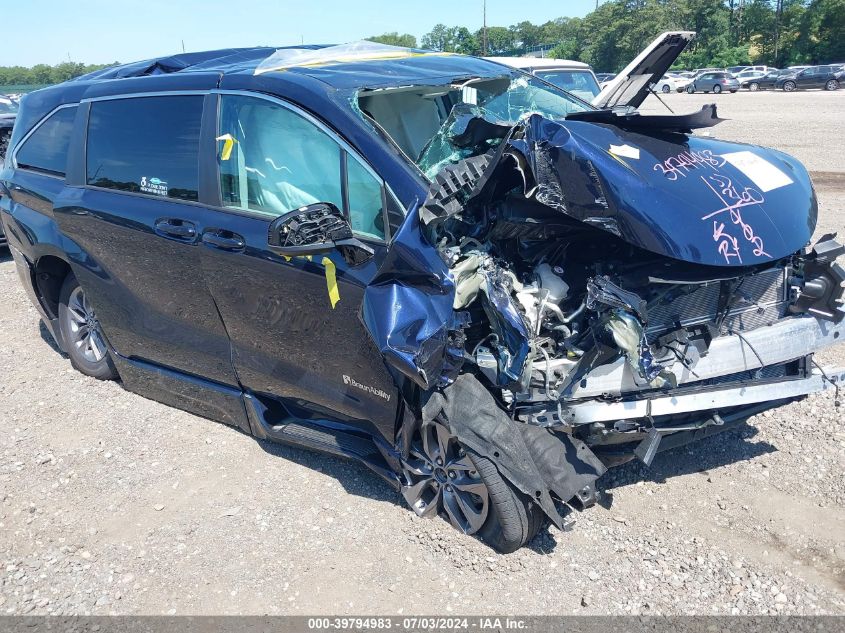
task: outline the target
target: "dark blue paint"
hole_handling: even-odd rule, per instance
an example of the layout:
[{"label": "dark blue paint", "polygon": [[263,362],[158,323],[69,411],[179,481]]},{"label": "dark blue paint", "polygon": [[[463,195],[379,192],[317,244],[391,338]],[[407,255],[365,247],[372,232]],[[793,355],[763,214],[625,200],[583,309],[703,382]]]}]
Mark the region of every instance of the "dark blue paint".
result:
[{"label": "dark blue paint", "polygon": [[388,366],[427,390],[438,384],[446,358],[448,331],[454,317],[453,305],[455,294],[454,284],[447,266],[423,235],[416,206],[410,210],[406,219],[395,236],[379,270],[364,292],[362,314],[364,323]]},{"label": "dark blue paint", "polygon": [[[791,255],[809,242],[817,222],[817,203],[808,172],[796,159],[774,150],[685,134],[641,133],[606,124],[571,121],[553,122],[534,114],[523,125],[524,138],[510,142],[525,157],[539,187],[536,199],[574,218],[610,232],[639,247],[686,262],[719,266],[743,266],[760,264]],[[720,158],[722,154],[746,151],[771,163],[794,182],[766,192],[738,168]],[[738,216],[747,228],[735,223],[737,216],[727,211],[710,216],[734,201],[722,190],[728,182],[740,193],[748,189],[753,200],[763,199],[760,203],[740,207]],[[720,226],[738,241],[738,257],[732,247],[729,258],[719,251],[720,239],[713,239]],[[626,146],[640,153],[638,158],[611,155],[610,146]],[[685,153],[701,157],[701,163],[682,168],[674,158]],[[763,249],[747,238],[751,234],[762,242]],[[667,160],[676,169],[666,171]]]}]

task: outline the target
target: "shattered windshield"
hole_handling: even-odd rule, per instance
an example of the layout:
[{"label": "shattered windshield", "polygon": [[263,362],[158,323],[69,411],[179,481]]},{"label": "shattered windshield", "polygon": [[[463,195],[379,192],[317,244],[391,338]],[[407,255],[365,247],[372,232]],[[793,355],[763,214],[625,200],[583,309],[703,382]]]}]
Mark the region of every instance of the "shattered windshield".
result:
[{"label": "shattered windshield", "polygon": [[360,110],[379,124],[399,147],[416,163],[429,180],[445,166],[494,147],[502,141],[502,127],[513,125],[526,116],[536,113],[550,119],[564,119],[568,114],[594,109],[588,103],[540,79],[524,74],[517,77],[510,76],[459,81],[443,86],[417,86],[361,92],[357,100]]}]

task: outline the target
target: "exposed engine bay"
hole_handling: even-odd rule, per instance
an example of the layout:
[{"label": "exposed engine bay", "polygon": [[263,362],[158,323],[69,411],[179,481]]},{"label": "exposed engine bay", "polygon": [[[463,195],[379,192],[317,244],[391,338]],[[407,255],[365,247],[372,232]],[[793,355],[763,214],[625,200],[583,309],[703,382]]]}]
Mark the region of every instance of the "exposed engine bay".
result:
[{"label": "exposed engine bay", "polygon": [[[718,124],[714,105],[695,115],[650,117],[629,111],[575,109],[555,119],[528,109],[513,123],[515,82],[485,97],[478,82],[470,102],[454,103],[435,136],[419,149],[417,163],[432,179],[426,200],[412,210],[394,239],[377,279],[366,289],[363,319],[390,368],[417,385],[422,401],[406,398],[419,417],[445,421],[460,440],[494,461],[522,491],[536,497],[552,520],[558,521],[552,499],[591,502],[591,483],[608,467],[637,457],[648,465],[657,453],[743,422],[752,415],[827,388],[838,390],[845,371],[817,367],[811,355],[845,335],[842,300],[845,271],[835,260],[845,249],[828,234],[807,250],[816,223],[817,203],[807,171],[797,161],[779,152],[691,135],[691,128]],[[505,452],[517,445],[534,460],[530,467]],[[378,95],[366,103],[376,113]]]}]

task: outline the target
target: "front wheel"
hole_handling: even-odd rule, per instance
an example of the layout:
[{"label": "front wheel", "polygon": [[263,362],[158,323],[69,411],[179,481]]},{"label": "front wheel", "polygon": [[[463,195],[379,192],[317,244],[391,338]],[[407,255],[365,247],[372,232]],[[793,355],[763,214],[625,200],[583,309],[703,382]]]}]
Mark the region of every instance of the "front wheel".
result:
[{"label": "front wheel", "polygon": [[72,366],[83,374],[102,380],[112,380],[117,378],[118,374],[109,356],[107,343],[93,308],[84,291],[72,274],[66,277],[60,292],[59,311],[59,326],[67,353],[70,358]]},{"label": "front wheel", "polygon": [[825,85],[825,89],[829,91],[833,91],[838,89],[839,88],[839,84],[838,83],[835,79],[830,79]]},{"label": "front wheel", "polygon": [[783,90],[787,92],[795,91],[796,87],[796,86],[795,82],[791,81],[786,81],[783,85]]},{"label": "front wheel", "polygon": [[671,91],[670,87],[666,84],[664,84],[661,88],[661,92],[665,94],[667,94]]},{"label": "front wheel", "polygon": [[690,85],[686,87],[686,92],[689,94],[693,94],[695,91],[694,86]]},{"label": "front wheel", "polygon": [[759,84],[755,82],[752,82],[752,83],[748,85],[749,91],[758,91],[759,89]]},{"label": "front wheel", "polygon": [[716,84],[713,88],[713,93],[716,94],[720,94],[722,91],[722,89],[720,85]]},{"label": "front wheel", "polygon": [[403,464],[402,494],[417,515],[426,517],[440,516],[446,519],[458,530],[467,534],[476,534],[497,551],[507,553],[517,550],[533,538],[543,524],[543,511],[503,478],[493,462],[464,447],[445,425],[433,421],[424,423],[416,430],[412,439],[408,457]]}]

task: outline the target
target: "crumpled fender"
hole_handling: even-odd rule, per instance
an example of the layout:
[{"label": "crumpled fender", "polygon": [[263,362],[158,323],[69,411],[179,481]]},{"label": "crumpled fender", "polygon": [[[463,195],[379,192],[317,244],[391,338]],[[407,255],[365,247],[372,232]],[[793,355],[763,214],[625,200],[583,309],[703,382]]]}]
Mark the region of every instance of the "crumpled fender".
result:
[{"label": "crumpled fender", "polygon": [[436,385],[447,362],[449,331],[455,317],[453,307],[455,288],[448,268],[434,247],[426,240],[420,226],[418,206],[414,205],[396,234],[377,274],[365,290],[362,309],[362,319],[373,341],[381,352],[388,367],[406,377],[425,390]]},{"label": "crumpled fender", "polygon": [[422,408],[423,421],[435,420],[446,425],[462,444],[492,461],[506,478],[523,493],[538,504],[556,526],[563,529],[563,520],[551,495],[555,494],[560,500],[569,501],[581,489],[591,484],[606,471],[605,466],[583,442],[564,433],[554,433],[544,428],[512,421],[498,406],[490,392],[472,374],[462,374],[448,387],[428,393]]}]

